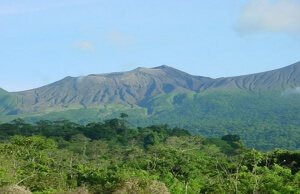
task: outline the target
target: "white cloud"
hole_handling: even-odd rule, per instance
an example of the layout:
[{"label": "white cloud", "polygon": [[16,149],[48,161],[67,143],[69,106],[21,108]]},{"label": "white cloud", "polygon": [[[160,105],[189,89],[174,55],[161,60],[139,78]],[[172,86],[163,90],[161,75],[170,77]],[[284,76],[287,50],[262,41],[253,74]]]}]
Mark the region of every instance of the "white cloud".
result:
[{"label": "white cloud", "polygon": [[84,80],[85,76],[80,76],[76,78],[76,80],[77,84],[83,83],[81,82]]},{"label": "white cloud", "polygon": [[293,88],[285,90],[281,95],[284,96],[289,96],[295,94],[299,94],[300,96],[300,87],[295,87],[297,88]]},{"label": "white cloud", "polygon": [[93,52],[96,51],[96,46],[95,48],[94,44],[89,41],[83,40],[85,41],[81,41],[75,44],[75,47],[89,52]]},{"label": "white cloud", "polygon": [[249,33],[265,31],[279,32],[296,33],[300,32],[300,0],[250,0],[250,2],[246,5],[242,11],[241,17],[237,26],[237,30],[242,33]]},{"label": "white cloud", "polygon": [[122,47],[135,43],[136,39],[136,37],[132,35],[127,35],[114,31],[113,31],[108,34],[107,38],[109,42],[115,44],[117,46]]}]

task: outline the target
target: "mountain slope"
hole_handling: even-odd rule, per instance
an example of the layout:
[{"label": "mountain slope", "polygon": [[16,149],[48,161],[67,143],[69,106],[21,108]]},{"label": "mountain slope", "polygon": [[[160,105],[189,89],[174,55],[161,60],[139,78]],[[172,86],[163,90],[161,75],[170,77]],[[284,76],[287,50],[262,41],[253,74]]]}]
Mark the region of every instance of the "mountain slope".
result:
[{"label": "mountain slope", "polygon": [[35,122],[41,120],[57,120],[62,118],[82,123],[86,123],[104,120],[119,117],[120,113],[125,112],[130,116],[128,120],[138,126],[148,126],[154,124],[167,124],[184,128],[195,134],[200,134],[206,137],[221,137],[228,133],[240,135],[243,140],[249,148],[254,148],[262,150],[271,150],[275,148],[296,149],[300,149],[300,94],[282,96],[282,95],[276,92],[250,92],[243,90],[217,90],[198,93],[193,92],[177,93],[172,93],[156,96],[148,100],[144,107],[123,107],[110,105],[105,107],[97,108],[86,108],[69,110],[52,112],[42,115],[32,116],[26,120]]},{"label": "mountain slope", "polygon": [[173,126],[178,126],[188,129],[192,132],[207,136],[222,136],[228,133],[232,133],[240,135],[248,147],[254,147],[258,149],[269,150],[277,147],[289,149],[300,149],[300,62],[295,64],[279,69],[266,72],[248,75],[215,79],[199,76],[194,76],[168,66],[162,66],[154,68],[138,68],[132,71],[106,74],[96,74],[80,77],[68,77],[56,82],[33,90],[11,93],[0,90],[0,106],[1,110],[0,121],[9,121],[20,117],[29,121],[67,119],[82,123],[93,122],[118,117],[120,113],[125,112],[130,115],[129,121],[140,126],[155,124],[169,124]]},{"label": "mountain slope", "polygon": [[20,108],[23,112],[36,111],[41,111],[49,109],[56,110],[70,108],[81,108],[96,107],[113,103],[118,103],[129,106],[139,105],[144,107],[147,100],[157,95],[166,94],[173,92],[202,92],[210,90],[231,89],[240,89],[249,91],[260,90],[278,90],[282,91],[290,88],[294,88],[300,85],[300,62],[277,70],[249,75],[225,78],[214,79],[198,76],[194,76],[164,65],[156,68],[138,68],[132,71],[106,74],[95,74],[87,76],[77,77],[67,77],[54,83],[32,90],[14,93],[20,101]]},{"label": "mountain slope", "polygon": [[210,81],[204,85],[201,89],[202,91],[213,88],[223,89],[236,89],[251,90],[249,91],[256,90],[263,90],[270,89],[281,90],[285,90],[289,88],[300,87],[300,62],[299,62],[292,65],[282,68],[275,70],[259,73],[248,75],[234,77],[224,78],[220,78]]},{"label": "mountain slope", "polygon": [[148,99],[158,94],[166,94],[172,92],[180,92],[193,91],[200,87],[200,85],[211,79],[209,78],[192,76],[178,70],[165,66],[161,66],[153,69],[143,68],[138,68],[132,71],[127,72],[92,75],[81,77],[67,77],[62,80],[46,86],[32,90],[14,93],[22,102],[21,109],[26,112],[29,111],[39,111],[51,108],[67,108],[71,106],[79,108],[94,107],[111,103],[120,103],[133,106],[139,104]]},{"label": "mountain slope", "polygon": [[13,95],[6,91],[0,88],[0,116],[4,115],[8,115],[17,114],[17,100]]}]

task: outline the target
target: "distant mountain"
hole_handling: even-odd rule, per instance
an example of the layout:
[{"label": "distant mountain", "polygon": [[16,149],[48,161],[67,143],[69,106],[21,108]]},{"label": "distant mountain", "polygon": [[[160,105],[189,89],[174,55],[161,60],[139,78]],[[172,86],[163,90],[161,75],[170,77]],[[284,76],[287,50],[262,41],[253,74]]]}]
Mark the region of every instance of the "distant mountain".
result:
[{"label": "distant mountain", "polygon": [[178,126],[188,129],[192,132],[208,136],[220,136],[230,133],[239,134],[249,147],[268,150],[278,147],[290,149],[300,149],[300,62],[294,64],[280,69],[249,75],[214,79],[207,77],[191,75],[181,71],[165,65],[153,68],[138,68],[131,71],[105,74],[95,74],[78,77],[67,77],[54,83],[38,88],[26,91],[10,93],[0,89],[0,122],[9,121],[20,117],[29,121],[66,119],[82,123],[100,121],[118,116],[121,112],[129,113],[131,122],[140,126],[155,124],[169,124],[173,126]]},{"label": "distant mountain", "polygon": [[270,90],[268,89],[285,90],[291,88],[300,87],[300,62],[291,65],[283,68],[265,72],[248,75],[233,77],[224,78],[220,78],[207,82],[200,90],[204,90],[213,88],[236,89],[240,89],[252,91],[255,90]]},{"label": "distant mountain", "polygon": [[139,104],[152,97],[159,94],[166,94],[172,92],[196,91],[203,84],[212,79],[209,78],[193,76],[173,68],[166,66],[162,66],[150,69],[146,68],[140,68],[127,72],[104,74],[96,74],[79,77],[67,77],[52,84],[48,85],[32,90],[14,93],[21,102],[22,111],[38,111],[50,108],[62,108],[71,106],[82,107],[94,107],[111,103],[121,103],[131,105]]},{"label": "distant mountain", "polygon": [[21,111],[25,112],[32,111],[42,111],[50,108],[55,109],[62,109],[70,107],[83,108],[95,107],[108,104],[116,103],[126,104],[131,106],[136,105],[143,105],[146,101],[155,96],[161,94],[167,94],[173,92],[201,92],[218,89],[237,89],[253,91],[254,90],[268,90],[272,89],[283,90],[300,86],[300,62],[290,66],[276,70],[249,75],[225,78],[214,79],[200,76],[194,76],[165,65],[154,68],[138,68],[131,71],[125,72],[105,74],[96,74],[78,77],[68,77],[56,82],[36,89],[14,93],[15,96],[19,99]]}]

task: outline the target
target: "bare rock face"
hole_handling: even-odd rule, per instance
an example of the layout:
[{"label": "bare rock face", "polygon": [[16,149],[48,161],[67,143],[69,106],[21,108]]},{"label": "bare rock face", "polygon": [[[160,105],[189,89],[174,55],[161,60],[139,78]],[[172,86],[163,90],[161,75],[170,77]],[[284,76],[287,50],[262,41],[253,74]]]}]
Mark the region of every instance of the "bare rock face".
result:
[{"label": "bare rock face", "polygon": [[129,107],[142,105],[146,101],[155,96],[161,94],[167,94],[173,92],[203,92],[209,90],[229,90],[233,89],[254,91],[265,90],[279,90],[283,91],[287,89],[300,87],[300,62],[283,68],[266,72],[241,76],[215,79],[199,76],[194,76],[165,65],[154,68],[139,68],[126,72],[103,74],[94,74],[86,76],[76,77],[67,77],[54,83],[35,89],[26,91],[11,93],[18,104],[18,109],[16,109],[16,115],[20,112],[25,112],[62,109],[71,108],[84,108],[97,107],[113,103],[122,104]]}]

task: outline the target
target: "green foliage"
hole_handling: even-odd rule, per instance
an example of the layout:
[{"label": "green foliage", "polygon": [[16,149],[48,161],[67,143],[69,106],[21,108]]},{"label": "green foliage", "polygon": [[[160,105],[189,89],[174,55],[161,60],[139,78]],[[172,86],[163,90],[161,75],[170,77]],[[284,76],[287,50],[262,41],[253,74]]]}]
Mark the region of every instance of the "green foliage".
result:
[{"label": "green foliage", "polygon": [[[0,116],[0,121],[6,121],[15,119],[19,116],[30,122],[37,122],[41,120],[50,120],[54,121],[62,118],[83,124],[97,122],[120,117],[123,124],[131,125],[132,124],[143,127],[155,124],[158,125],[166,123],[173,127],[185,128],[191,133],[196,134],[200,134],[205,137],[221,137],[227,134],[236,134],[240,136],[248,147],[268,151],[278,148],[293,150],[299,149],[300,145],[299,141],[300,137],[300,100],[299,95],[282,95],[282,91],[257,91],[229,90],[211,90],[198,93],[191,92],[185,93],[178,93],[174,92],[163,95],[158,95],[145,101],[141,102],[140,106],[131,106],[120,104],[111,104],[104,106],[92,108],[73,108],[58,110],[50,110],[43,112],[35,112],[23,113],[20,115],[7,115],[7,111],[2,111],[4,115]],[[3,96],[8,95],[4,91]]]},{"label": "green foliage", "polygon": [[18,113],[17,108],[17,100],[13,95],[6,91],[0,88],[0,116],[9,115]]},{"label": "green foliage", "polygon": [[279,164],[288,168],[291,169],[292,173],[296,173],[300,171],[300,151],[292,151],[276,149],[272,154],[270,159],[270,163],[273,164]]},{"label": "green foliage", "polygon": [[236,142],[240,141],[241,137],[240,139],[239,135],[235,135],[229,134],[228,135],[224,135],[221,139],[228,142]]},{"label": "green foliage", "polygon": [[[292,150],[299,149],[300,145],[299,141],[300,137],[300,100],[299,96],[282,96],[280,92],[266,92],[262,91],[258,92],[236,91],[226,91],[221,90],[217,91],[208,91],[201,93],[174,94],[174,93],[162,96],[158,96],[150,100],[147,106],[148,110],[152,110],[151,115],[145,119],[141,119],[148,125],[152,123],[167,123],[173,126],[181,127],[187,129],[194,134],[200,134],[206,137],[221,137],[227,134],[236,134],[240,136],[248,147],[255,148],[261,150],[272,150],[276,148],[282,148]],[[156,107],[162,107],[159,109]]]},{"label": "green foliage", "polygon": [[213,144],[220,148],[222,152],[228,155],[232,155],[236,154],[233,152],[235,151],[233,147],[227,142],[221,139],[217,138],[207,138],[205,143],[209,144]]},{"label": "green foliage", "polygon": [[132,129],[124,123],[124,118],[82,125],[63,120],[57,121],[40,121],[34,124],[29,124],[20,119],[14,121],[10,123],[0,124],[1,141],[0,146],[0,192],[8,189],[25,187],[35,193],[144,193],[280,193],[299,193],[300,174],[299,169],[299,151],[290,151],[278,149],[271,152],[264,153],[253,149],[246,149],[241,141],[239,136],[235,134],[229,134],[219,138],[204,138],[196,135],[192,135],[186,130],[179,128],[172,128],[167,125],[153,125],[146,127],[138,127],[138,130]]}]

